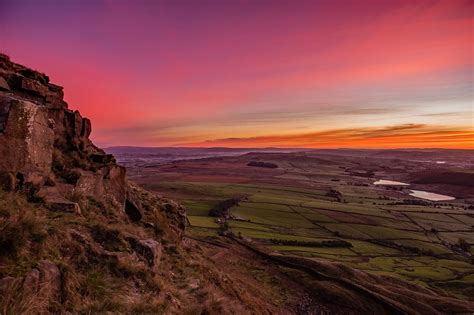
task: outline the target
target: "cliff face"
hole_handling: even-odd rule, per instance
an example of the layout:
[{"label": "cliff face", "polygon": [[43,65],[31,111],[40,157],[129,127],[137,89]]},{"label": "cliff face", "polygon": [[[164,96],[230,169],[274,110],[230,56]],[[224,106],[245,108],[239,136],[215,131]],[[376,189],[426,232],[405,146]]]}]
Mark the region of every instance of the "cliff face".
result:
[{"label": "cliff face", "polygon": [[[133,221],[143,220],[146,212],[136,195],[137,191],[126,181],[125,168],[117,165],[113,156],[106,153],[94,145],[89,138],[92,129],[90,120],[82,117],[79,112],[68,109],[68,105],[64,100],[63,88],[49,82],[49,78],[43,74],[12,62],[4,55],[0,55],[0,157],[0,187],[7,191],[27,191],[32,200],[41,200],[51,210],[76,212],[80,214],[82,210],[78,198],[91,198],[107,204],[117,215],[125,214]],[[183,209],[174,204],[170,208],[175,209],[171,224],[177,234],[184,228],[185,219]]]}]

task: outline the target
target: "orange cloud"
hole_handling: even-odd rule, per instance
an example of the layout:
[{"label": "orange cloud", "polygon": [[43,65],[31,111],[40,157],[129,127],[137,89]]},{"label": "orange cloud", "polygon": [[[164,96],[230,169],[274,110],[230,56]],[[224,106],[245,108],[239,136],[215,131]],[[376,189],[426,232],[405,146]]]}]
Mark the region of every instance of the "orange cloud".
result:
[{"label": "orange cloud", "polygon": [[419,124],[406,124],[381,128],[358,128],[329,130],[316,132],[286,135],[272,135],[256,137],[215,139],[201,142],[184,144],[184,146],[201,147],[217,146],[230,147],[290,147],[313,148],[431,148],[435,147],[440,148],[455,148],[474,149],[474,130],[470,129],[448,129],[437,126],[430,126]]}]

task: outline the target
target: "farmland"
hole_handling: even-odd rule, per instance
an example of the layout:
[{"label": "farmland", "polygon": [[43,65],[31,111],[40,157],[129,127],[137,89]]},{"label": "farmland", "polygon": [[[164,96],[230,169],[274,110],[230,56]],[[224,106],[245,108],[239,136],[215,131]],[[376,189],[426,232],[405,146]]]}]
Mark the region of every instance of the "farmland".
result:
[{"label": "farmland", "polygon": [[[190,236],[210,239],[221,237],[223,230],[245,240],[264,247],[278,255],[303,257],[307,259],[325,259],[338,262],[357,269],[380,275],[387,275],[446,292],[457,297],[468,299],[474,296],[473,259],[474,225],[473,197],[468,188],[425,184],[415,184],[417,189],[423,189],[441,193],[445,191],[457,193],[455,201],[429,202],[409,196],[409,188],[372,185],[375,179],[384,178],[403,181],[414,172],[437,166],[418,161],[400,160],[395,164],[389,159],[371,159],[354,156],[326,156],[319,154],[304,154],[292,152],[287,154],[255,153],[237,156],[166,162],[149,167],[146,171],[128,168],[135,180],[146,188],[180,201],[186,208],[190,225],[187,232]],[[209,217],[209,210],[217,204],[231,198],[239,198],[238,204],[230,208],[224,218]],[[247,165],[252,159],[277,164],[275,169],[252,167]],[[458,172],[465,171],[468,167],[453,162],[451,168]],[[330,241],[346,241],[350,246],[323,246],[320,244],[338,244]]]}]

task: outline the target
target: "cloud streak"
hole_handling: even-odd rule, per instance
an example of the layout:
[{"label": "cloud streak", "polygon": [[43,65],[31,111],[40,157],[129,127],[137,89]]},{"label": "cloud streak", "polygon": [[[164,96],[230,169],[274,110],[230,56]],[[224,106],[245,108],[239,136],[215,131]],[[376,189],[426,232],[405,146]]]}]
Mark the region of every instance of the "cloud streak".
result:
[{"label": "cloud streak", "polygon": [[341,129],[328,130],[316,132],[284,135],[272,135],[256,137],[238,138],[231,138],[217,139],[194,143],[181,144],[185,146],[198,147],[218,146],[229,147],[290,147],[313,148],[425,148],[439,147],[456,148],[474,148],[474,129],[453,129],[440,126],[431,126],[420,124],[406,124],[379,128],[363,128]]}]

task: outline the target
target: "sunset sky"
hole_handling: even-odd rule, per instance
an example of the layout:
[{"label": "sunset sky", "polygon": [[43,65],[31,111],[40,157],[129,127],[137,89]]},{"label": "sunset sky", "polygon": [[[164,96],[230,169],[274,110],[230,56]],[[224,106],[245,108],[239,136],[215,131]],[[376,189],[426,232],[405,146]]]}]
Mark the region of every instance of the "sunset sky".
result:
[{"label": "sunset sky", "polygon": [[79,110],[93,121],[93,139],[101,146],[121,145],[154,146],[305,147],[335,148],[340,147],[377,148],[418,147],[474,148],[473,69],[473,45],[474,1],[383,1],[328,1],[250,1],[220,1],[178,0],[174,1],[66,0],[0,0],[0,49],[17,62],[47,73],[53,82],[65,87],[65,96],[70,108]]}]

